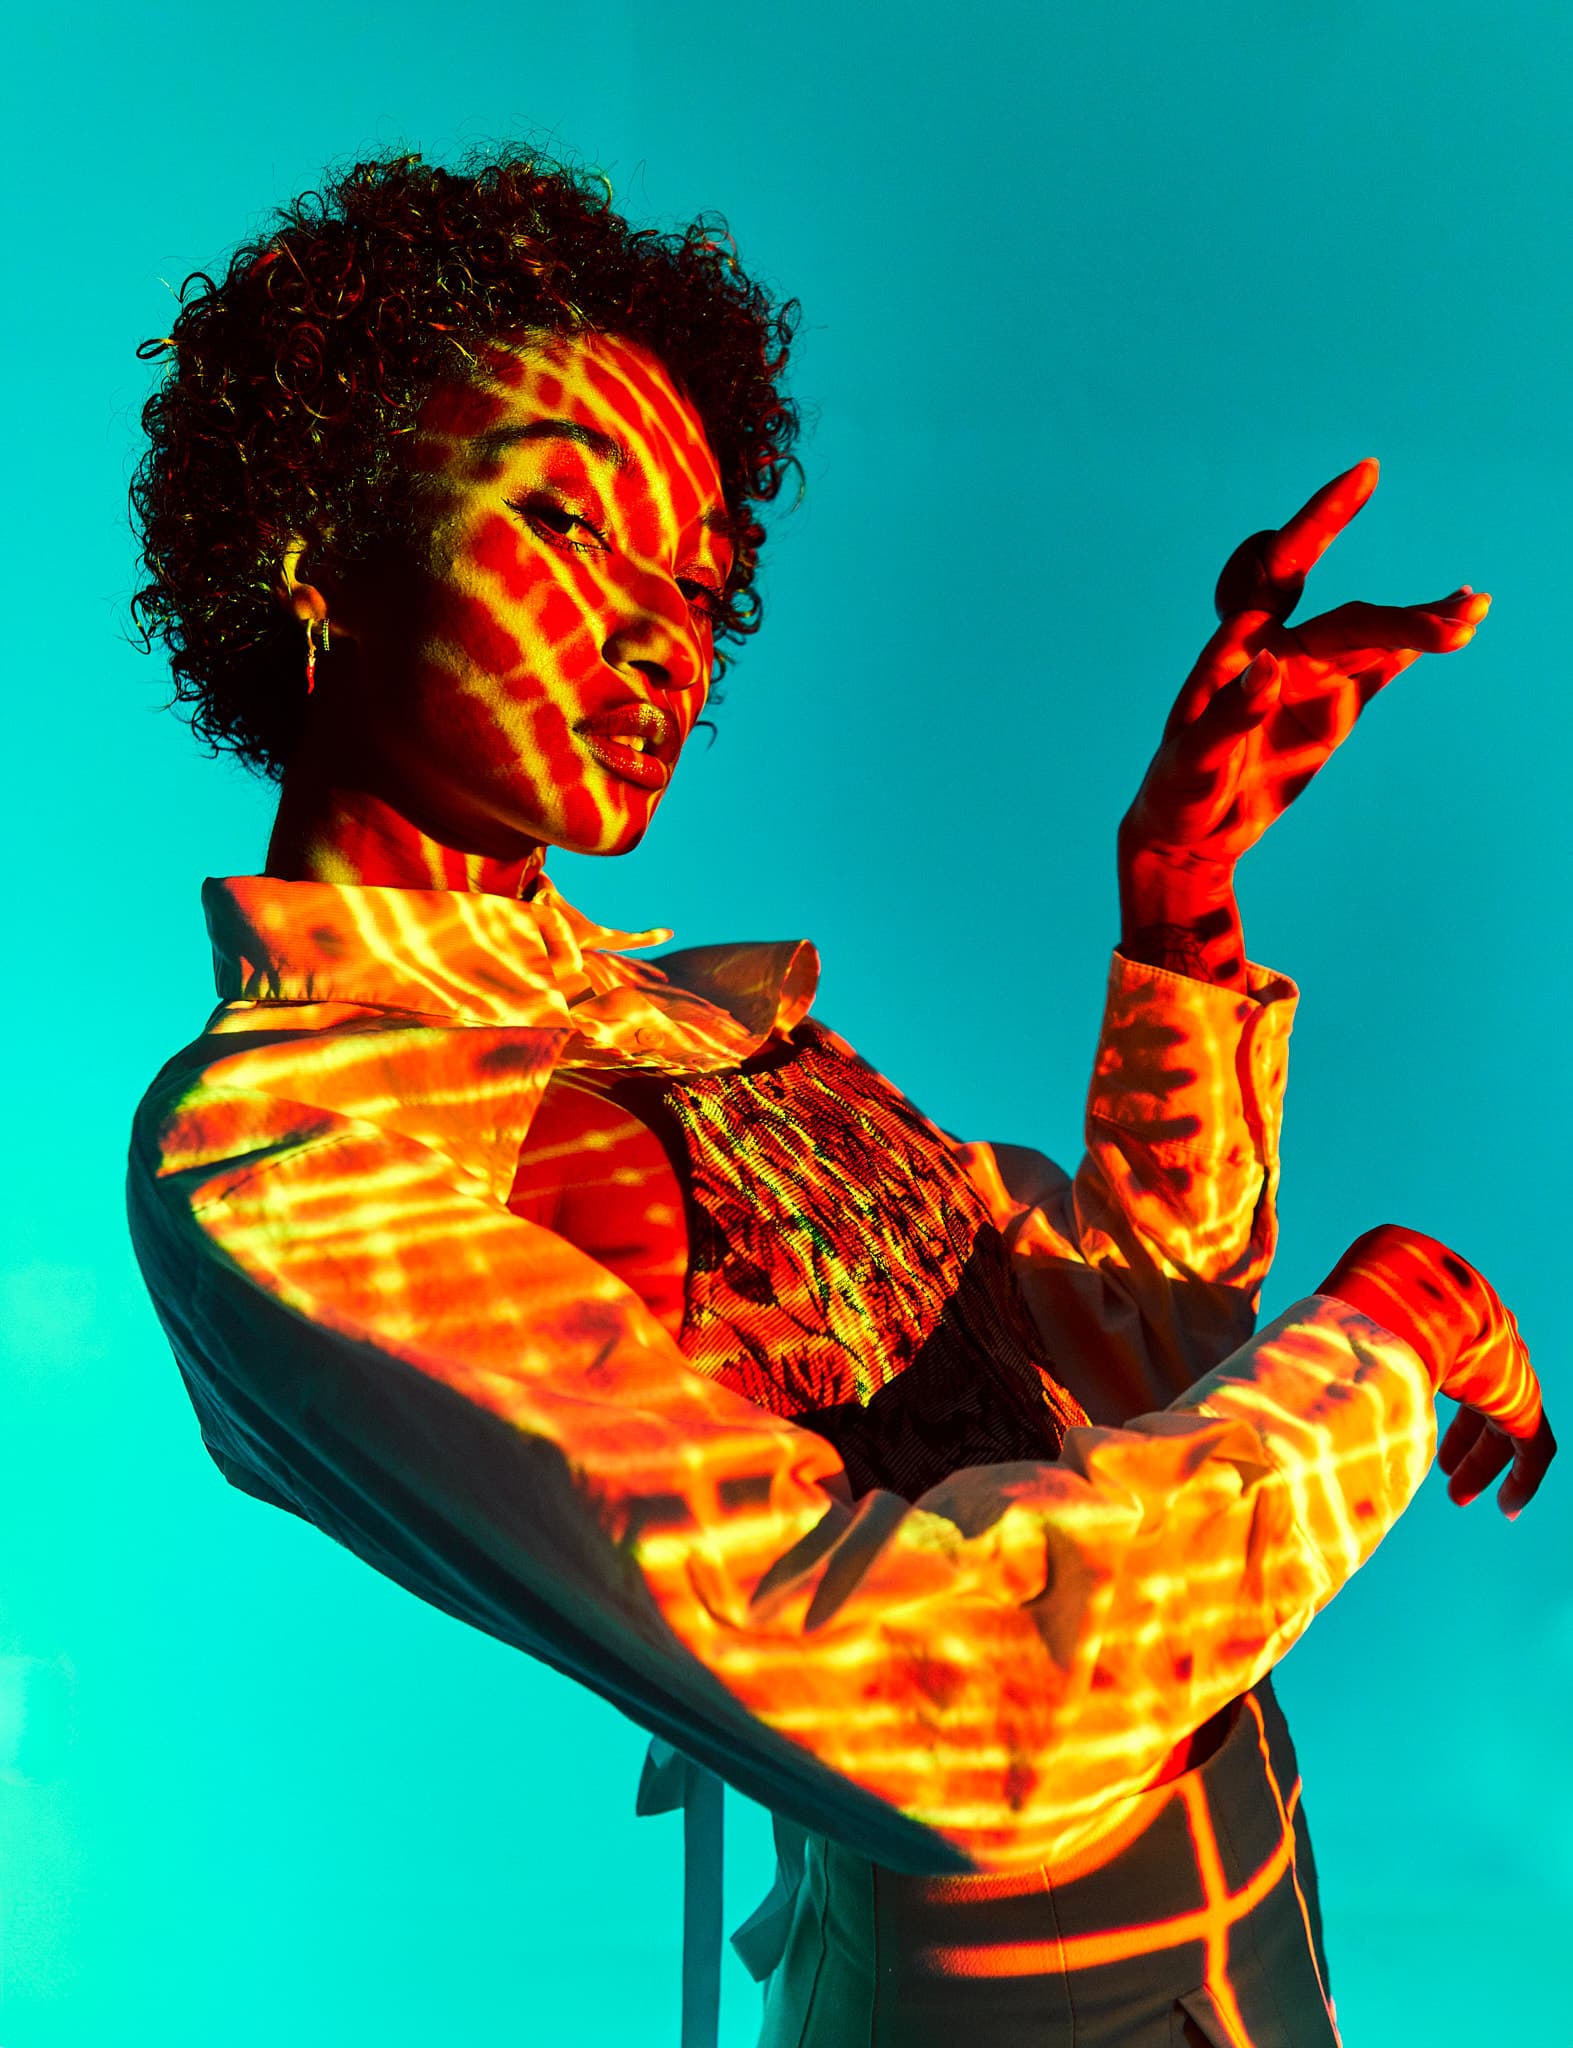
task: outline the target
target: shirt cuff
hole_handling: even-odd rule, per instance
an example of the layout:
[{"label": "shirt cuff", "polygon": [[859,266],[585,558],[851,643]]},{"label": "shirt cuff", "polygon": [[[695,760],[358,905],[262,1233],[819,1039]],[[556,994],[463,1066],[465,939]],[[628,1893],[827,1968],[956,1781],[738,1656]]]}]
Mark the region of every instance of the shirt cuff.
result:
[{"label": "shirt cuff", "polygon": [[1127,959],[1116,949],[1111,960],[1103,1026],[1088,1102],[1089,1117],[1128,1128],[1141,1128],[1153,1143],[1183,1151],[1229,1149],[1247,1138],[1253,1151],[1275,1153],[1287,1067],[1288,1042],[1300,991],[1290,978],[1255,962],[1247,963],[1247,991],[1239,991]]}]

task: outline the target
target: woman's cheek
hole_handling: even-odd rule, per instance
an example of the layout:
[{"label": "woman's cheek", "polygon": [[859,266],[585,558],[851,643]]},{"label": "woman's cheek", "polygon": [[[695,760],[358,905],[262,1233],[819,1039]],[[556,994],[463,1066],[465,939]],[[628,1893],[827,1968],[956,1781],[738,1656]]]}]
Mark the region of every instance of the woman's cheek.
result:
[{"label": "woman's cheek", "polygon": [[490,678],[502,679],[517,673],[524,657],[524,649],[519,638],[485,601],[477,597],[462,598],[455,594],[440,616],[441,636],[458,650],[470,670]]},{"label": "woman's cheek", "polygon": [[504,621],[538,650],[551,652],[562,665],[587,662],[595,652],[595,618],[604,607],[605,596],[590,558],[554,549],[522,532],[511,520],[489,514],[469,536],[464,581]]},{"label": "woman's cheek", "polygon": [[623,786],[603,771],[574,739],[573,726],[584,710],[578,703],[564,705],[544,695],[529,708],[531,768],[540,791],[541,821],[553,838],[570,847],[588,851],[613,851],[625,835],[630,808],[617,797]]},{"label": "woman's cheek", "polygon": [[595,617],[573,596],[558,588],[542,594],[522,624],[522,650],[530,671],[550,693],[566,702],[583,692],[587,684],[598,677],[602,667]]},{"label": "woman's cheek", "polygon": [[564,707],[543,697],[524,707],[522,751],[529,766],[541,783],[543,796],[559,813],[582,780],[572,741],[570,720]]}]

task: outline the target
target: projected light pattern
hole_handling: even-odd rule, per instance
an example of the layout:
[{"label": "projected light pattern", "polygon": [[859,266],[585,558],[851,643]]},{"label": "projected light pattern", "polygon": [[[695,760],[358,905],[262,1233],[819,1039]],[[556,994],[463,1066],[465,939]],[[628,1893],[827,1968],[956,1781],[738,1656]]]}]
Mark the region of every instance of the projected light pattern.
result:
[{"label": "projected light pattern", "polygon": [[500,340],[480,348],[472,376],[438,383],[422,406],[407,460],[420,480],[432,537],[377,601],[386,637],[361,643],[384,675],[397,675],[397,711],[379,737],[408,785],[422,789],[448,832],[424,843],[430,887],[498,888],[495,877],[479,883],[450,845],[512,844],[520,836],[583,852],[624,853],[643,838],[706,699],[713,664],[713,637],[734,563],[733,525],[701,420],[648,350],[613,335],[584,333],[540,338],[526,353]]},{"label": "projected light pattern", "polygon": [[974,2033],[992,2048],[1039,2048],[1046,2042],[1217,2044],[1217,2048],[1305,2048],[1339,2039],[1322,1946],[1314,1867],[1299,1813],[1300,1791],[1293,1749],[1269,1681],[1231,1706],[1207,1756],[1165,1790],[1136,1803],[1118,1831],[1123,1845],[1111,1860],[1089,1854],[1057,1867],[970,1877],[908,1878],[874,1867],[827,1840],[812,1837],[780,1969],[769,1985],[761,2048],[802,2040],[880,2048],[947,2048]]},{"label": "projected light pattern", "polygon": [[[734,1068],[801,1023],[812,994],[812,960],[800,946],[717,949],[636,965],[544,885],[533,901],[245,878],[206,889],[224,1008],[148,1094],[136,1125],[129,1196],[139,1253],[217,1459],[232,1479],[301,1512],[426,1596],[572,1671],[767,1801],[897,1869],[1010,1869],[1059,1861],[1104,1836],[1198,1726],[1267,1671],[1408,1502],[1435,1447],[1429,1383],[1412,1352],[1341,1303],[1301,1303],[1165,1411],[1066,1431],[1061,1459],[963,1470],[910,1505],[883,1488],[854,1501],[833,1445],[696,1370],[647,1306],[598,1259],[508,1207],[522,1144],[554,1070],[706,1074]],[[1101,1332],[1132,1383],[1189,1371],[1190,1356],[1163,1356],[1176,1279],[1196,1281],[1200,1322],[1221,1272],[1235,1297],[1219,1327],[1236,1336],[1264,1247],[1219,1243],[1217,1215],[1257,1219],[1271,1169],[1270,1120],[1240,1078],[1240,997],[1116,962],[1119,984],[1088,1110],[1089,1152],[1074,1184],[999,1147],[959,1149],[999,1219],[1056,1372]],[[1223,1130],[1233,1191],[1204,1196],[1199,1255],[1188,1246],[1186,1139]],[[1168,1066],[1219,1092],[1217,1114],[1175,1130]],[[1030,1206],[1002,1193],[1015,1167],[1049,1189]]]}]

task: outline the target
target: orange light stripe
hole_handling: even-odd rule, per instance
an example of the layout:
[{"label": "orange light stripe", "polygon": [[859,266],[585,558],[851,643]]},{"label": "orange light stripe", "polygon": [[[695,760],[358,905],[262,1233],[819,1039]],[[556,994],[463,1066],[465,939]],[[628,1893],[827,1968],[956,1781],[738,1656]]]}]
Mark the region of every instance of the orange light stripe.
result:
[{"label": "orange light stripe", "polygon": [[976,1978],[1006,1978],[1099,1967],[1131,1960],[1151,1952],[1200,1940],[1208,1945],[1209,1984],[1217,1998],[1219,1988],[1212,1980],[1215,1944],[1271,1891],[1291,1861],[1286,1841],[1238,1892],[1229,1893],[1213,1846],[1214,1882],[1223,1888],[1219,1894],[1209,1890],[1205,1905],[1163,1920],[1059,1940],[966,1947],[931,1947],[924,1951],[925,1965],[937,1975]]},{"label": "orange light stripe", "polygon": [[[1293,1817],[1302,1793],[1302,1782],[1297,1778],[1286,1799],[1282,1793],[1273,1766],[1262,1713],[1254,1697],[1247,1698],[1257,1725],[1257,1735],[1268,1784],[1278,1812],[1286,1840],[1293,1842]],[[1341,2048],[1341,2040],[1331,1999],[1321,1973],[1308,1905],[1299,1879],[1297,1867],[1291,1858],[1291,1869],[1296,1897],[1306,1933],[1308,1953],[1317,1977],[1317,1983],[1337,2042]]]},{"label": "orange light stripe", "polygon": [[1250,1881],[1239,1896],[1244,1899],[1255,1890],[1247,1905],[1240,1905],[1229,1890],[1207,1796],[1199,1780],[1193,1780],[1180,1787],[1191,1825],[1190,1831],[1204,1893],[1205,1945],[1204,1983],[1212,1990],[1222,2024],[1245,2045],[1250,2039],[1229,1979],[1229,1929],[1275,1884],[1290,1860],[1290,1842],[1283,1836],[1264,1870],[1273,1872],[1270,1884],[1262,1883],[1263,1871]]}]

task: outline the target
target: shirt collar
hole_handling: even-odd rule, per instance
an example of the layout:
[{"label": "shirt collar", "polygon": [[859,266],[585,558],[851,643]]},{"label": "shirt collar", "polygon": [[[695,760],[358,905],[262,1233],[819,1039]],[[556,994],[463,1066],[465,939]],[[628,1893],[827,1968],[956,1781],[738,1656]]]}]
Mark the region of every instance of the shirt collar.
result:
[{"label": "shirt collar", "polygon": [[392,888],[242,876],[206,880],[202,892],[220,999],[234,1001],[358,1005],[451,1024],[556,1030],[566,1036],[563,1057],[598,1063],[714,1068],[747,1056],[775,1032],[789,1031],[808,1011],[818,984],[818,954],[806,940],[688,948],[647,962],[619,956],[672,938],[665,928],[633,933],[600,926],[570,905],[543,875],[528,902],[480,893]]}]

